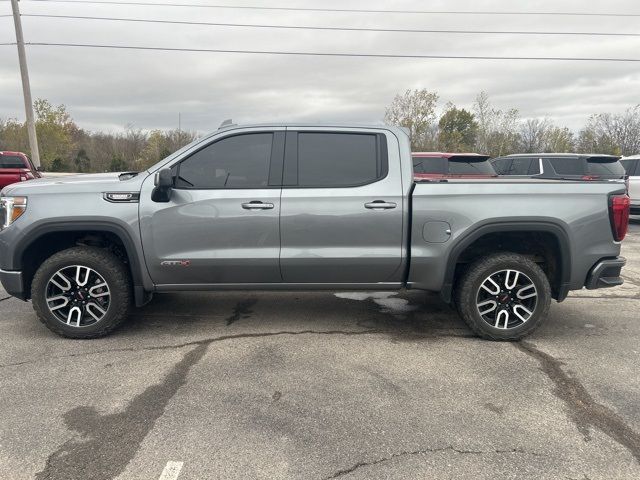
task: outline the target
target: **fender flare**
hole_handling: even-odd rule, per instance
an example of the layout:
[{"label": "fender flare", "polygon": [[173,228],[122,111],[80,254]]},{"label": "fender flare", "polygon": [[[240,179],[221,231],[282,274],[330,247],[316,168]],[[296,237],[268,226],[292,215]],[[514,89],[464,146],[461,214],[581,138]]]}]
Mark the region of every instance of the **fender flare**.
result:
[{"label": "fender flare", "polygon": [[113,222],[90,220],[60,222],[52,221],[46,221],[37,224],[26,232],[24,239],[29,238],[28,242],[19,242],[13,252],[12,263],[18,269],[22,268],[22,258],[27,249],[43,236],[52,233],[58,232],[89,231],[110,233],[118,237],[124,246],[128,258],[131,274],[136,306],[142,306],[151,299],[150,293],[144,287],[142,264],[133,239],[127,230],[122,226]]},{"label": "fender flare", "polygon": [[483,236],[491,233],[524,232],[543,232],[552,234],[557,241],[560,250],[559,279],[556,295],[559,302],[565,299],[569,290],[571,270],[571,253],[569,236],[563,227],[550,221],[526,221],[491,222],[481,225],[465,235],[453,246],[448,256],[443,285],[440,295],[445,302],[450,303],[452,298],[455,269],[461,255],[471,244]]}]

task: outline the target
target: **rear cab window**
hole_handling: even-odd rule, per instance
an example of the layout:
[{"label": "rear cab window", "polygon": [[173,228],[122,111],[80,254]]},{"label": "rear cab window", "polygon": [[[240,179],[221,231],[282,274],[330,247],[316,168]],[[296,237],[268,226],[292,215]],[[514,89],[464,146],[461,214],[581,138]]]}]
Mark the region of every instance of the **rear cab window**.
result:
[{"label": "rear cab window", "polygon": [[25,161],[21,156],[11,155],[0,155],[0,168],[9,169],[22,169],[29,168],[28,164]]}]

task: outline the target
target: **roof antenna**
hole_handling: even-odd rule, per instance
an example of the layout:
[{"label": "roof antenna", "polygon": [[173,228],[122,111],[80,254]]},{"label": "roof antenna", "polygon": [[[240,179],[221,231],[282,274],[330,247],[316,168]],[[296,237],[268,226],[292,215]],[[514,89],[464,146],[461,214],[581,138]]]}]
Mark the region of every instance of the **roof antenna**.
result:
[{"label": "roof antenna", "polygon": [[225,119],[220,125],[218,129],[221,129],[227,127],[237,125],[233,123],[232,119]]}]

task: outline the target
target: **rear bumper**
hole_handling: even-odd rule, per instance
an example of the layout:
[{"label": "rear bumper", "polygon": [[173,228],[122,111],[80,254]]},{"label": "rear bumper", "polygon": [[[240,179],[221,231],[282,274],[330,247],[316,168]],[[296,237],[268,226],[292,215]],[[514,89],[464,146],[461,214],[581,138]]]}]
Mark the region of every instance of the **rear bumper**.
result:
[{"label": "rear bumper", "polygon": [[617,258],[604,259],[597,262],[592,268],[587,276],[585,287],[589,289],[608,288],[617,286],[623,284],[624,280],[621,276],[621,271],[626,263],[626,259],[623,257],[615,257]]},{"label": "rear bumper", "polygon": [[20,299],[25,300],[25,294],[23,284],[22,271],[10,271],[0,270],[0,282],[5,290],[11,295]]}]

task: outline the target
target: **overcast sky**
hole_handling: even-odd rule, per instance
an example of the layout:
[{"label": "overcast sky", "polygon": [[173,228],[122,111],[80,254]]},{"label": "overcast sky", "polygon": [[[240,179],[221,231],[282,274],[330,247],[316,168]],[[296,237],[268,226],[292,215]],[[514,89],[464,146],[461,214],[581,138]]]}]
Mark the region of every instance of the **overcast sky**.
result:
[{"label": "overcast sky", "polygon": [[[83,129],[117,131],[129,124],[141,129],[176,128],[180,112],[183,129],[205,132],[215,129],[227,117],[241,123],[295,120],[379,123],[394,95],[407,89],[425,88],[439,92],[441,108],[449,101],[468,109],[479,91],[486,90],[497,108],[518,108],[523,117],[546,117],[577,130],[591,113],[620,112],[640,102],[640,63],[347,58],[121,50],[38,46],[29,46],[27,50],[33,97],[64,105]],[[313,31],[196,26],[22,17],[26,42],[86,43],[167,47],[356,53],[640,58],[640,37],[537,36]],[[497,16],[311,12],[49,3],[21,0],[22,14],[55,14],[237,23],[394,28],[621,32],[640,33],[640,17]],[[320,0],[146,0],[171,3],[382,9],[611,12],[640,15],[640,3],[636,0],[612,0],[605,2],[566,1],[450,0],[442,1]],[[0,46],[0,118],[24,117],[16,46]],[[15,41],[12,18],[0,16],[0,43]],[[0,15],[11,13],[10,2],[0,1]]]}]

